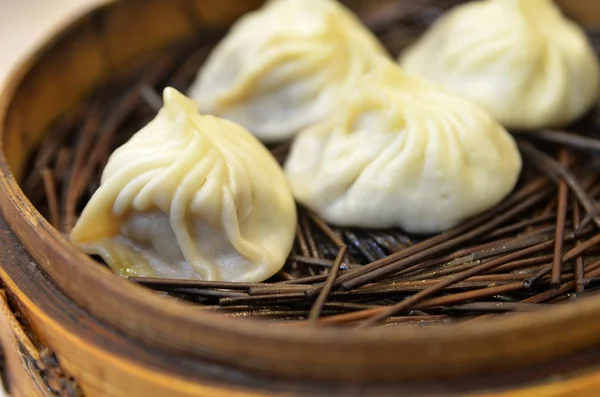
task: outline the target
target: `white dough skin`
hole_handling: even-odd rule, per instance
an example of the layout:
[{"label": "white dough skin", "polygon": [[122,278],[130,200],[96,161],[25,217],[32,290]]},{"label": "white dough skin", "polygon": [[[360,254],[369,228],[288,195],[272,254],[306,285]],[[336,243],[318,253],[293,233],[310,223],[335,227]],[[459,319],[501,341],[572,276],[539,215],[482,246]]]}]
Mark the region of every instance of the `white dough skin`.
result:
[{"label": "white dough skin", "polygon": [[326,220],[336,225],[379,228],[398,227],[412,233],[431,233],[443,231],[474,215],[493,207],[514,188],[521,169],[521,158],[513,138],[482,108],[420,79],[406,75],[398,66],[382,58],[377,68],[362,79],[341,108],[338,116],[302,132],[297,136],[285,167],[286,175],[296,199],[318,213]]},{"label": "white dough skin", "polygon": [[71,241],[87,253],[101,255],[114,271],[123,276],[140,276],[250,282],[260,282],[272,276],[282,268],[294,240],[296,221],[295,204],[281,169],[269,152],[244,128],[226,120],[198,114],[195,103],[170,87],[164,91],[164,106],[153,120],[113,153],[103,173],[100,187],[90,200],[70,235]]},{"label": "white dough skin", "polygon": [[211,54],[189,91],[189,95],[196,100],[202,113],[218,115],[243,125],[264,142],[280,141],[291,137],[301,129],[321,120],[335,110],[359,77],[369,70],[374,56],[386,53],[378,41],[351,12],[335,0],[272,0],[260,9],[241,18]]},{"label": "white dough skin", "polygon": [[422,38],[401,55],[400,64],[406,72],[417,75],[442,85],[452,92],[473,100],[487,108],[495,118],[508,128],[521,129],[535,129],[562,126],[581,117],[596,102],[600,89],[598,60],[583,30],[574,23],[565,18],[551,0],[483,0],[457,6],[439,19]]}]

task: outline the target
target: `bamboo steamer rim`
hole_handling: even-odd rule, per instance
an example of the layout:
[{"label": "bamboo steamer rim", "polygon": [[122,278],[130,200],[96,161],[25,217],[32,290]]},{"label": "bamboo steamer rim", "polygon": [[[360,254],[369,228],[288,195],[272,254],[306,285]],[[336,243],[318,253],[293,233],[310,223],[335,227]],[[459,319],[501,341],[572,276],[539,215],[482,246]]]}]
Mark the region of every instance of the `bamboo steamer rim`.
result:
[{"label": "bamboo steamer rim", "polygon": [[[378,328],[361,330],[299,327],[273,327],[261,322],[229,318],[195,310],[190,304],[168,301],[113,274],[79,251],[44,219],[23,193],[9,167],[4,150],[11,108],[17,95],[27,88],[25,84],[31,75],[39,72],[38,67],[46,62],[55,48],[63,43],[82,26],[91,23],[89,13],[66,25],[15,70],[8,80],[0,99],[0,199],[2,214],[26,248],[63,291],[78,305],[100,320],[141,341],[159,348],[215,360],[252,370],[286,376],[361,381],[411,379],[473,373],[488,369],[501,369],[554,359],[600,343],[600,296],[587,297],[567,305],[556,305],[537,312],[466,324],[450,324],[437,327],[392,329]],[[130,0],[101,5],[94,13],[110,14]]]}]

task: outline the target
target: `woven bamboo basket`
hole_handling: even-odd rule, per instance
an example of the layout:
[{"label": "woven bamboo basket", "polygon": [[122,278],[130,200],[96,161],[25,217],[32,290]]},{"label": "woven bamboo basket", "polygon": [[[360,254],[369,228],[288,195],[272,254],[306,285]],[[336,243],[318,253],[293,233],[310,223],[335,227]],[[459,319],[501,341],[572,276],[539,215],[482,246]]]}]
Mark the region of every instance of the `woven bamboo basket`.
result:
[{"label": "woven bamboo basket", "polygon": [[[110,3],[68,24],[14,72],[0,100],[0,200],[3,218],[0,222],[0,275],[3,289],[0,293],[0,339],[4,353],[3,378],[13,396],[63,395],[108,396],[348,396],[425,395],[534,396],[595,396],[600,388],[600,297],[596,296],[520,316],[443,327],[353,330],[303,327],[271,327],[255,321],[227,318],[189,309],[188,305],[166,299],[117,277],[74,248],[30,203],[19,186],[31,152],[38,147],[51,123],[78,103],[98,84],[134,68],[136,63],[174,42],[183,41],[201,32],[224,29],[247,10],[257,7],[261,1],[155,0],[126,0]],[[561,4],[573,18],[589,26],[600,22],[600,6],[587,0],[565,1]]]}]

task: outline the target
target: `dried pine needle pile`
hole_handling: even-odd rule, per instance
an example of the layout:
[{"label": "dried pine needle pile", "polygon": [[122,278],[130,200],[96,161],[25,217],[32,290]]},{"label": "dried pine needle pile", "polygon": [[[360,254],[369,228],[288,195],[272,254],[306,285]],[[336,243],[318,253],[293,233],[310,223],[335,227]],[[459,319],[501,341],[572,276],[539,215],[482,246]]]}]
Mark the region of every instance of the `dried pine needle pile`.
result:
[{"label": "dried pine needle pile", "polygon": [[[231,316],[243,316],[279,322],[292,320],[322,325],[391,326],[477,320],[506,313],[538,310],[547,304],[558,304],[596,291],[600,286],[600,207],[596,201],[600,195],[599,165],[600,141],[595,136],[600,126],[595,110],[567,131],[542,131],[515,134],[525,163],[521,179],[515,191],[495,208],[443,233],[432,236],[411,236],[399,230],[373,230],[333,227],[305,208],[300,208],[295,246],[283,270],[265,283],[237,283],[155,279],[129,279],[174,299],[183,299],[197,303],[200,309]],[[52,127],[31,162],[29,172],[22,185],[31,201],[57,229],[67,235],[91,195],[98,187],[101,172],[112,151],[153,118],[162,102],[157,94],[167,85],[185,92],[207,55],[223,33],[208,32],[193,42],[174,46],[129,76],[99,88],[80,106],[70,111]],[[458,1],[419,0],[412,2],[364,2],[359,14],[370,29],[378,35],[392,55],[396,55],[420,34],[439,14]],[[269,148],[280,162],[284,161],[289,148],[289,141]],[[600,52],[600,34],[588,32],[596,49]]]}]

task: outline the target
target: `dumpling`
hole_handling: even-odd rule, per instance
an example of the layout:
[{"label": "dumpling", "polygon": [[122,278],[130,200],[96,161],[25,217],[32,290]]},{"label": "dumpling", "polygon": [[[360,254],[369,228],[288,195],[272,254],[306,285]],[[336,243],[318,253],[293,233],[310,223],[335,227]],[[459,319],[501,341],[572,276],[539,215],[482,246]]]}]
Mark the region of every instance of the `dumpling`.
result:
[{"label": "dumpling", "polygon": [[551,0],[484,0],[458,6],[440,18],[427,33],[401,56],[400,63],[406,72],[428,79],[442,85],[450,91],[475,101],[487,108],[495,118],[508,128],[521,129],[538,129],[565,125],[586,113],[597,99],[600,90],[598,61],[583,29],[565,18]]},{"label": "dumpling", "polygon": [[213,116],[197,114],[196,103],[171,88],[164,90],[164,106],[152,121],[112,154],[103,172],[101,184],[85,208],[70,235],[71,241],[87,253],[100,255],[115,272],[123,276],[139,276],[256,282],[265,280],[281,269],[293,244],[296,222],[295,204],[281,168],[260,142],[241,126]]},{"label": "dumpling", "polygon": [[374,56],[386,53],[375,38],[344,6],[333,0],[272,0],[259,10],[249,14],[240,19],[212,53],[200,71],[188,94],[198,102],[201,112],[220,116],[243,125],[264,142],[280,141],[291,137],[301,129],[321,120],[334,110],[359,77],[370,68]]},{"label": "dumpling", "polygon": [[296,138],[285,166],[285,172],[295,198],[334,225],[376,228],[399,227],[412,233],[431,233],[445,230],[476,214],[493,207],[514,188],[521,169],[521,158],[513,138],[481,107],[418,78],[408,76],[395,64],[381,57],[378,66],[361,80],[340,109],[338,115],[300,133]]}]

